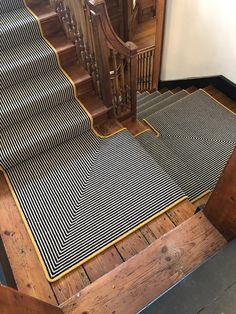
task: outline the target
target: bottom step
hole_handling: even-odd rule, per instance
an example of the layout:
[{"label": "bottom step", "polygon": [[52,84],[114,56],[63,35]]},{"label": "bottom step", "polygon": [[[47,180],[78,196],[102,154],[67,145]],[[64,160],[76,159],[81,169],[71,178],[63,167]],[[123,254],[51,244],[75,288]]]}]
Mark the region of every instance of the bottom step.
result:
[{"label": "bottom step", "polygon": [[220,252],[205,263],[195,271],[166,293],[155,301],[149,306],[139,313],[142,314],[152,314],[156,313],[167,314],[177,313],[186,314],[195,314],[199,313],[204,314],[222,313],[229,314],[235,314],[236,310],[236,240],[235,240],[229,244]]},{"label": "bottom step", "polygon": [[79,294],[74,296],[60,306],[65,313],[71,313],[75,314],[80,313],[135,313],[140,310],[154,299],[159,296],[165,291],[222,248],[227,242],[202,213],[198,213],[156,241],[147,248],[134,257],[130,259],[82,290]]}]

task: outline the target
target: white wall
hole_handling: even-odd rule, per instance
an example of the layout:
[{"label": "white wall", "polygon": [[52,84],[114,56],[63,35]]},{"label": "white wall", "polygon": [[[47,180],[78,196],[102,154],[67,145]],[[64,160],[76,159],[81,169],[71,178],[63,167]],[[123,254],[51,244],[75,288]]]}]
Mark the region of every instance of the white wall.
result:
[{"label": "white wall", "polygon": [[171,80],[206,76],[223,75],[235,83],[236,83],[236,0],[167,0],[163,54],[161,76],[161,80]]}]

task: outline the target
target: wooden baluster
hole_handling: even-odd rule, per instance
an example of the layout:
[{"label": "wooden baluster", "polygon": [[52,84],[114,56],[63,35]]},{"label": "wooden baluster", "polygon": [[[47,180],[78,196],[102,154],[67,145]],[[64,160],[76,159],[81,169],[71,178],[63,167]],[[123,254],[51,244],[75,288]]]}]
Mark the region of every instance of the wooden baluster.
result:
[{"label": "wooden baluster", "polygon": [[[75,44],[79,61],[85,67],[92,77],[96,91],[103,100],[105,105],[109,108],[109,111],[113,116],[115,104],[122,109],[124,108],[129,109],[131,103],[131,114],[135,114],[136,110],[137,72],[139,70],[139,86],[143,89],[143,71],[147,71],[146,65],[141,55],[139,66],[137,64],[137,49],[135,45],[131,43],[126,44],[117,36],[112,27],[106,8],[105,0],[49,0],[51,4],[57,11],[65,29],[66,34]],[[109,54],[108,52],[110,48],[117,53],[114,55],[115,69],[113,82],[111,82],[109,59]],[[119,74],[116,67],[119,66]]]},{"label": "wooden baluster", "polygon": [[145,54],[145,90],[149,89],[148,88],[148,50]]},{"label": "wooden baluster", "polygon": [[130,88],[131,108],[131,115],[135,117],[136,117],[137,109],[137,49],[136,45],[131,42],[127,42],[126,45],[130,50]]},{"label": "wooden baluster", "polygon": [[151,54],[150,70],[150,89],[151,91],[154,87],[153,80],[153,69],[154,55],[155,51],[156,50],[152,49]]},{"label": "wooden baluster", "polygon": [[150,75],[150,51],[148,51],[147,54],[147,70],[146,85],[146,89],[149,90],[150,90],[150,81],[149,83]]},{"label": "wooden baluster", "polygon": [[143,77],[144,67],[143,52],[141,55],[141,89],[143,92],[144,88],[144,78]]},{"label": "wooden baluster", "polygon": [[[94,37],[95,52],[97,64],[99,75],[101,95],[104,103],[109,109],[113,108],[112,97],[112,93],[110,77],[109,60],[106,38],[103,30],[101,22],[100,15],[93,12],[91,12],[91,20]],[[110,114],[111,116],[115,113],[111,110]]]},{"label": "wooden baluster", "polygon": [[122,112],[124,108],[124,104],[127,104],[128,99],[127,96],[125,84],[125,73],[124,69],[125,65],[125,58],[120,56],[120,63],[121,61],[120,68],[120,87],[122,102],[121,100],[122,106]]},{"label": "wooden baluster", "polygon": [[138,80],[139,84],[139,90],[141,93],[141,54],[139,54],[138,57],[138,61],[139,75],[138,73],[139,77],[138,75],[139,82]]}]

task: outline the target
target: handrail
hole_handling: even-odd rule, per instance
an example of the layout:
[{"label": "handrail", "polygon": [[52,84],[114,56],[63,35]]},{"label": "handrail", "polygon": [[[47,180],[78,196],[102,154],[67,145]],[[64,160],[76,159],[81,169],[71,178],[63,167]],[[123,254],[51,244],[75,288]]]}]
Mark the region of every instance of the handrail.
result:
[{"label": "handrail", "polygon": [[80,62],[92,76],[94,85],[98,95],[103,99],[104,104],[108,107],[110,115],[122,119],[136,115],[137,69],[137,49],[136,45],[130,42],[124,43],[117,35],[112,26],[108,13],[105,0],[50,0],[50,2],[58,13],[61,21],[63,24],[67,35],[76,45],[78,58]]},{"label": "handrail", "polygon": [[117,51],[118,51],[127,57],[130,57],[136,54],[137,54],[137,47],[134,43],[128,42],[130,44],[124,43],[124,42],[116,33],[112,25],[109,17],[105,0],[84,0],[87,2],[88,6],[92,11],[93,12],[98,15],[99,13],[101,20],[102,24],[104,33],[108,42],[110,43],[111,47]]}]

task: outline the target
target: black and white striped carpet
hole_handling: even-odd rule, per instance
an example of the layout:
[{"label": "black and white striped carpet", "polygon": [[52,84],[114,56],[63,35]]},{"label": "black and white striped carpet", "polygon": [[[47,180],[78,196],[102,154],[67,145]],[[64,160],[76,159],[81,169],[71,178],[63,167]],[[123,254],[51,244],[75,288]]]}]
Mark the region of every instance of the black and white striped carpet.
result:
[{"label": "black and white striped carpet", "polygon": [[1,108],[1,157],[0,164],[16,197],[22,217],[26,223],[48,280],[53,281],[70,271],[122,237],[133,231],[138,227],[186,197],[184,192],[127,131],[120,132],[106,139],[97,137],[93,131],[90,118],[74,96],[73,87],[58,65],[55,52],[42,37],[37,21],[24,5],[23,0],[1,0],[1,39],[2,43],[1,74],[2,91]]},{"label": "black and white striped carpet", "polygon": [[192,94],[185,97],[173,103],[169,103],[166,107],[158,109],[158,104],[155,112],[145,117],[145,121],[161,134],[159,138],[152,134],[144,133],[137,137],[139,141],[145,148],[185,192],[192,201],[202,193],[214,187],[220,175],[236,144],[236,116],[202,90],[198,90]]}]

